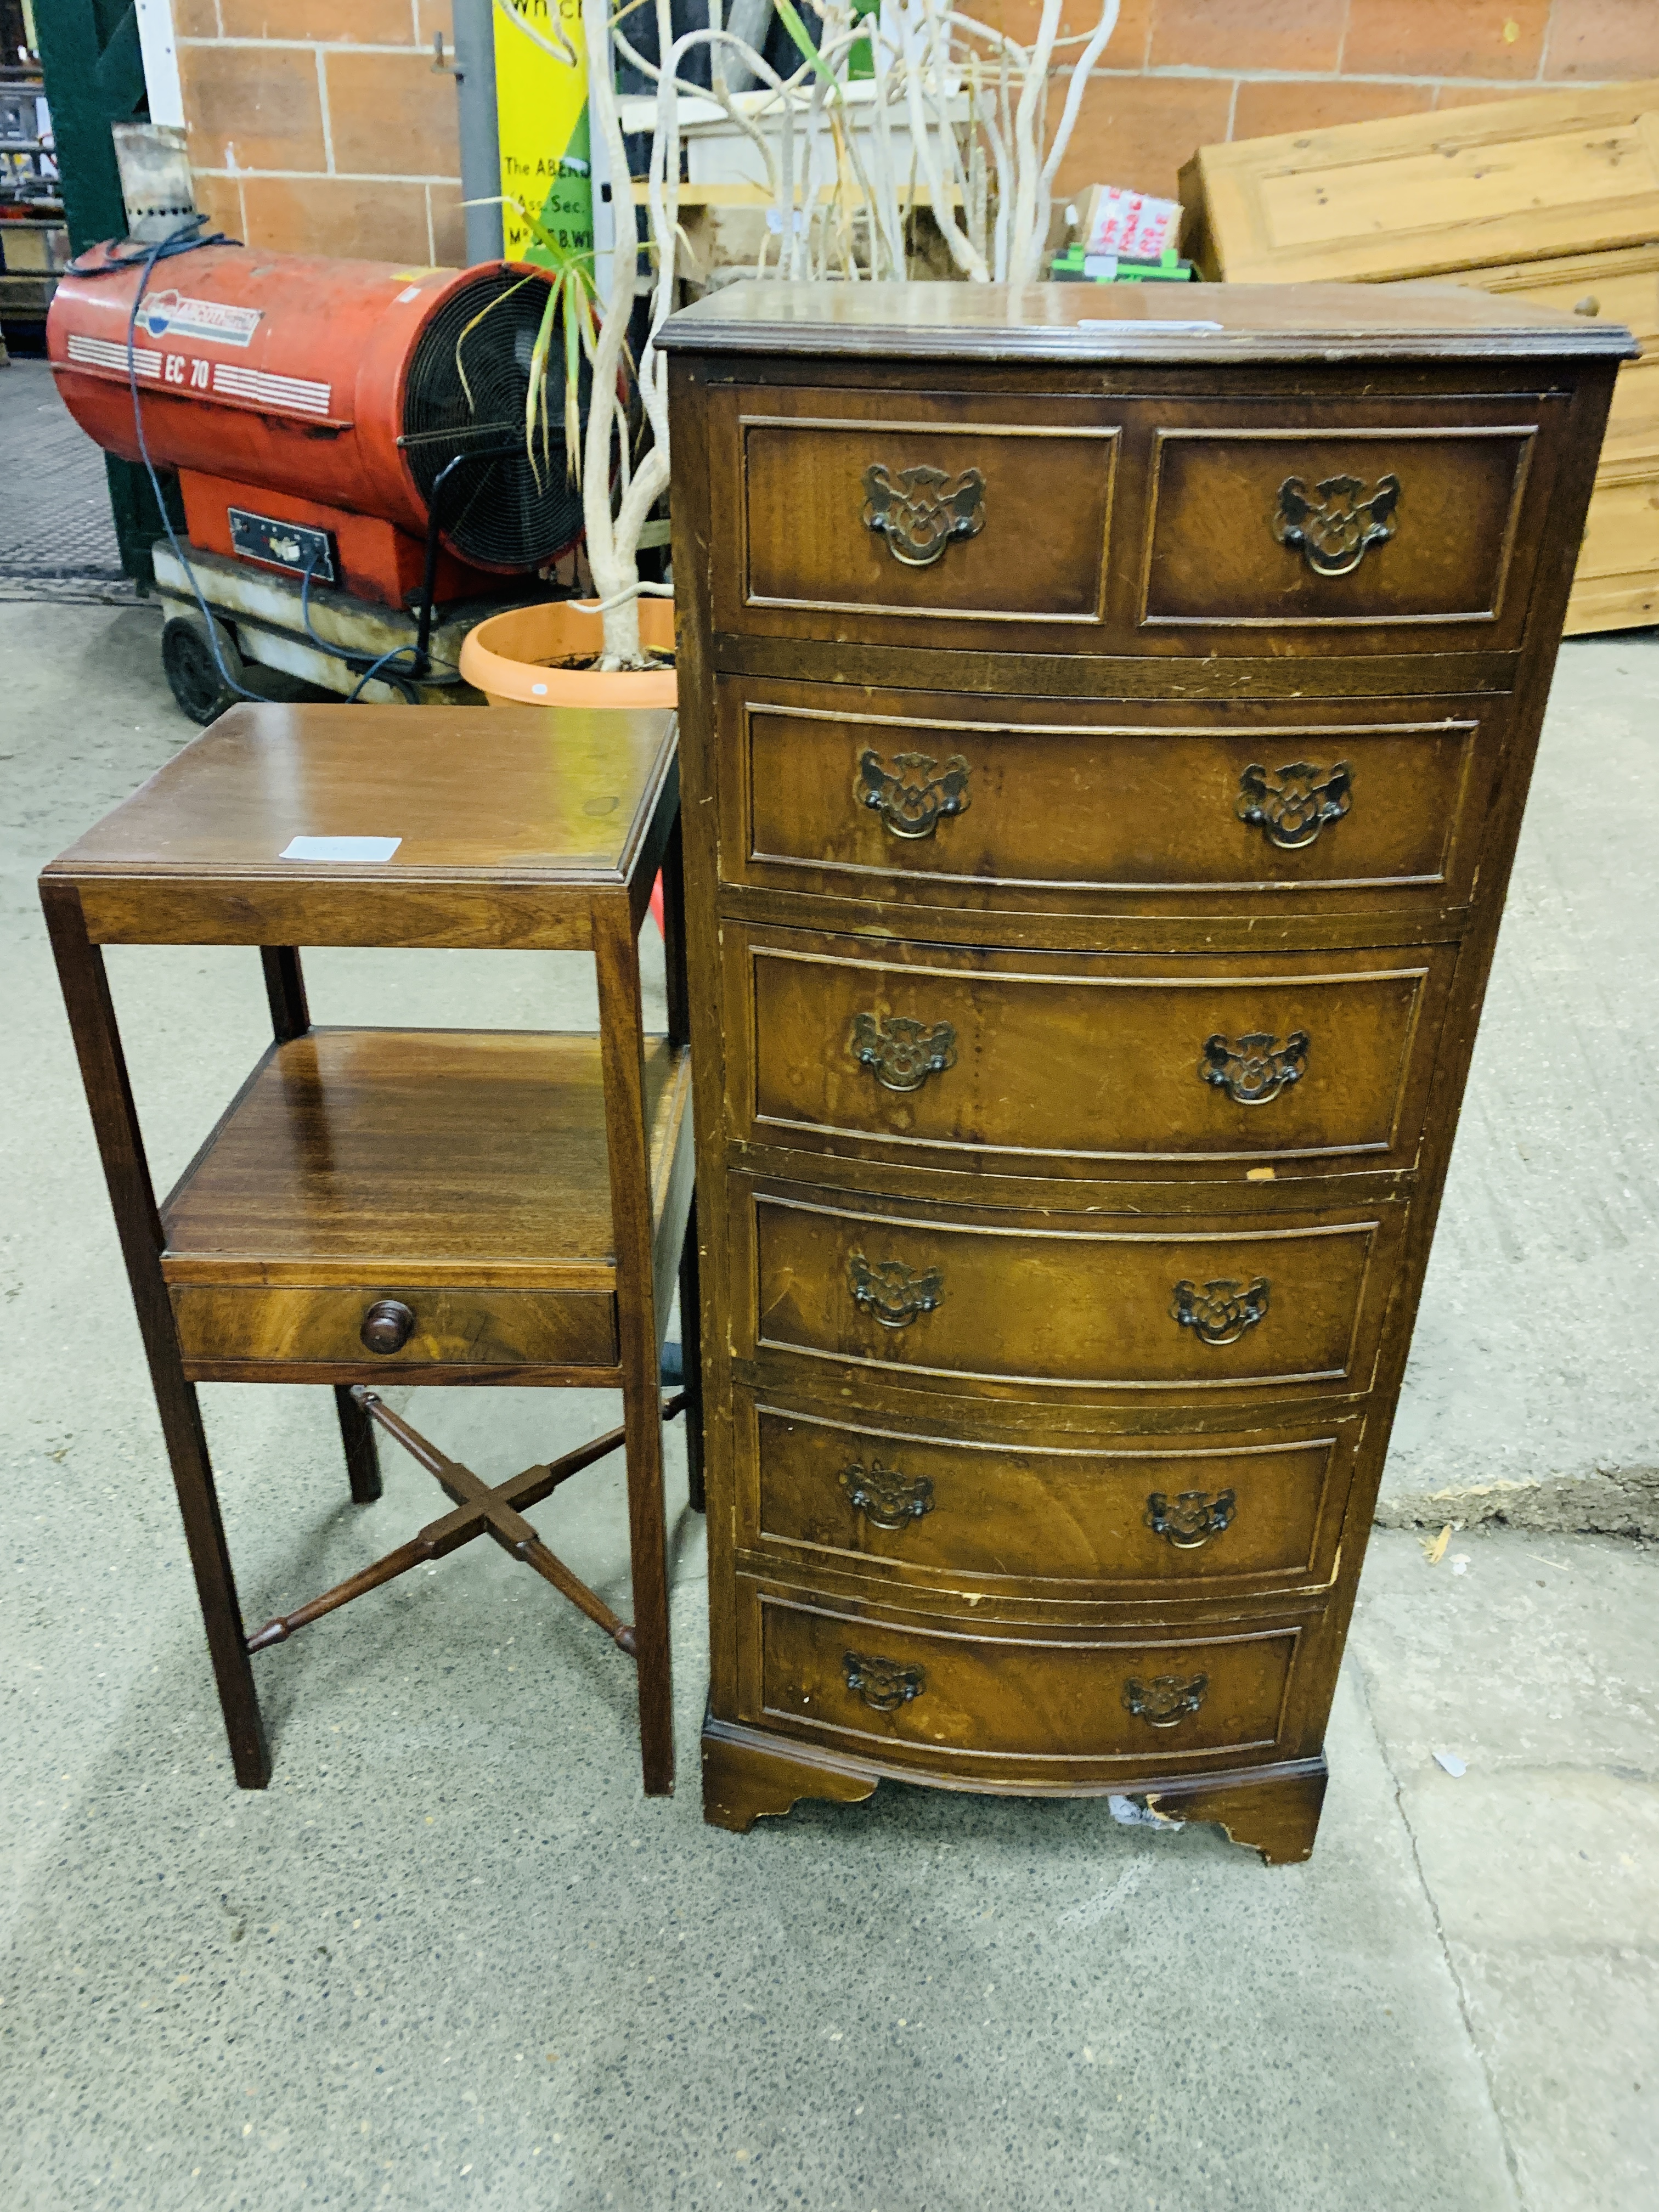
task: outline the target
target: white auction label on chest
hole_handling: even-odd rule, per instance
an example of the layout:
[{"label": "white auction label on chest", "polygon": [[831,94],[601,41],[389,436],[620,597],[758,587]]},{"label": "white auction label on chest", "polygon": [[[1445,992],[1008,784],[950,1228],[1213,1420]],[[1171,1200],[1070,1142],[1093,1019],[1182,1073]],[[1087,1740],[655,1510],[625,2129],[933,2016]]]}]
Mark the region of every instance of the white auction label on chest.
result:
[{"label": "white auction label on chest", "polygon": [[401,843],[401,837],[295,836],[278,857],[286,860],[319,862],[382,864],[390,860]]}]

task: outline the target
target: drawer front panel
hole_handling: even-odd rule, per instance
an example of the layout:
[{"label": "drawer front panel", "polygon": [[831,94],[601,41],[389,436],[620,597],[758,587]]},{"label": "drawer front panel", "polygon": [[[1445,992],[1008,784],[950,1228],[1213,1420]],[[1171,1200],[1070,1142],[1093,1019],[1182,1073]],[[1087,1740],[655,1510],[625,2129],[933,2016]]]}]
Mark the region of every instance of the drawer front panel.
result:
[{"label": "drawer front panel", "polygon": [[819,1611],[764,1595],[759,1598],[759,1680],[750,1689],[742,1718],[854,1743],[862,1741],[975,1757],[1131,1762],[1163,1767],[1215,1753],[1266,1754],[1282,1743],[1299,1635],[1295,1626],[1237,1637],[1176,1639],[1143,1632],[1137,1640],[1031,1640],[945,1634]]},{"label": "drawer front panel", "polygon": [[902,959],[867,957],[857,940],[794,931],[746,932],[727,926],[728,1007],[744,1017],[727,1062],[732,1127],[765,1142],[963,1167],[962,1153],[992,1153],[999,1172],[1089,1171],[1112,1162],[1239,1169],[1253,1162],[1411,1166],[1416,1158],[1443,1000],[1455,956],[1452,951],[1174,961],[1085,955],[1050,964],[1036,957],[902,947]]},{"label": "drawer front panel", "polygon": [[1368,1387],[1401,1221],[1400,1208],[1378,1208],[1379,1219],[1295,1220],[1255,1230],[1182,1222],[1127,1231],[1003,1227],[945,1218],[858,1212],[752,1192],[734,1178],[734,1203],[753,1252],[754,1333],[747,1349],[842,1361],[905,1381],[977,1379],[1041,1389],[1070,1384],[1111,1390],[1190,1392],[1315,1385],[1340,1391]]},{"label": "drawer front panel", "polygon": [[[194,1285],[173,1285],[170,1295],[185,1358],[191,1367],[236,1363],[373,1366],[391,1372],[434,1367],[613,1366],[617,1358],[614,1297],[605,1292],[532,1293],[496,1290],[388,1287],[264,1289]],[[374,1309],[388,1302],[406,1310],[414,1321],[405,1340],[392,1350],[372,1350],[362,1334]],[[394,1322],[382,1340],[398,1335],[399,1324]]]},{"label": "drawer front panel", "polygon": [[[1332,433],[1221,427],[1161,431],[1157,439],[1140,621],[1144,623],[1314,629],[1407,623],[1494,623],[1504,609],[1522,501],[1537,436],[1534,424],[1453,430],[1346,430]],[[1524,595],[1530,572],[1514,580]]]},{"label": "drawer front panel", "polygon": [[971,907],[1073,902],[1170,911],[1434,908],[1470,898],[1477,840],[1502,728],[1503,705],[1479,701],[1291,710],[1137,709],[1091,702],[939,696],[858,691],[727,676],[717,681],[722,770],[721,872],[724,880],[763,887]]},{"label": "drawer front panel", "polygon": [[1096,1588],[1098,1593],[1194,1598],[1330,1578],[1361,1423],[1350,1414],[1324,1431],[1237,1438],[1122,1438],[1088,1447],[921,1434],[838,1422],[744,1399],[740,1400],[739,1540],[746,1547],[854,1571],[994,1589],[1012,1583]]},{"label": "drawer front panel", "polygon": [[930,398],[926,409],[828,391],[784,395],[746,394],[738,416],[744,529],[744,606],[756,610],[908,617],[923,631],[942,617],[1000,624],[1038,620],[1066,629],[1097,627],[1104,615],[1107,550],[1118,432],[1077,404]]}]

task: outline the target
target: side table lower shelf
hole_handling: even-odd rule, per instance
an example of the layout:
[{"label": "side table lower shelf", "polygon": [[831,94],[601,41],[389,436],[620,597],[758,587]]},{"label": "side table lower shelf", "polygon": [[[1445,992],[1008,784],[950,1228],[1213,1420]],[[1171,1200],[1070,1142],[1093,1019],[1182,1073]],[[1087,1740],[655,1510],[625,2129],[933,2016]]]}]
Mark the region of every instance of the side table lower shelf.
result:
[{"label": "side table lower shelf", "polygon": [[[429,1383],[615,1384],[620,1358],[600,1040],[592,1036],[320,1028],[269,1049],[162,1206],[163,1268],[189,1380],[373,1382],[398,1373]],[[661,1038],[646,1040],[644,1066],[658,1315],[665,1320],[691,1190],[690,1054]],[[371,1349],[368,1316],[396,1307]]]}]

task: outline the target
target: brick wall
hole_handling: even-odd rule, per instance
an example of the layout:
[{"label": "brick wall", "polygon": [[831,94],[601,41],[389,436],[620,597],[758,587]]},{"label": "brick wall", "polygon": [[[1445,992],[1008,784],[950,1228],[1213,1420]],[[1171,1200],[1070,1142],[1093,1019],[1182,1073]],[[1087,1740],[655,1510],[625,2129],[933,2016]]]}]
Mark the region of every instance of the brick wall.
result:
[{"label": "brick wall", "polygon": [[257,247],[391,260],[412,265],[458,264],[465,259],[456,90],[453,76],[433,68],[432,40],[440,29],[452,48],[448,0],[172,0],[190,152],[200,204],[216,226]]},{"label": "brick wall", "polygon": [[[1072,145],[1056,181],[1061,192],[1105,181],[1175,197],[1176,172],[1198,145],[1285,133],[1548,90],[1659,75],[1659,0],[1123,0],[1117,28],[1087,87]],[[975,12],[1026,41],[1041,14],[1040,0],[983,0]],[[1087,31],[1099,14],[1091,0],[1066,0],[1064,30]]]},{"label": "brick wall", "polygon": [[[1177,168],[1199,145],[1461,105],[1545,89],[1659,75],[1659,0],[1123,0],[1118,27],[1089,83],[1059,186],[1063,193],[1104,181],[1174,196]],[[433,33],[451,31],[448,0],[173,0],[191,151],[203,204],[218,224],[255,246],[415,262],[459,263],[464,254],[454,83],[430,64]],[[1028,41],[1040,15],[1040,0],[982,0],[970,11]],[[1066,0],[1064,30],[1087,31],[1097,16],[1096,0]]]}]

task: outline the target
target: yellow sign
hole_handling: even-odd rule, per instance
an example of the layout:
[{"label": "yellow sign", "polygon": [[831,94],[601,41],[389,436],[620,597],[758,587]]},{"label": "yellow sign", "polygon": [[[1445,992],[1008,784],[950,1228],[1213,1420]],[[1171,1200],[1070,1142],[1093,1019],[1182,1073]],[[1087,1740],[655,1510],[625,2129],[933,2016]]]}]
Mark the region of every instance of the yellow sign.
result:
[{"label": "yellow sign", "polygon": [[580,0],[509,0],[509,4],[532,28],[550,40],[552,13],[578,58],[574,68],[547,52],[493,10],[505,258],[552,266],[556,258],[541,246],[514,202],[523,203],[566,254],[592,253],[593,240],[586,59]]}]

